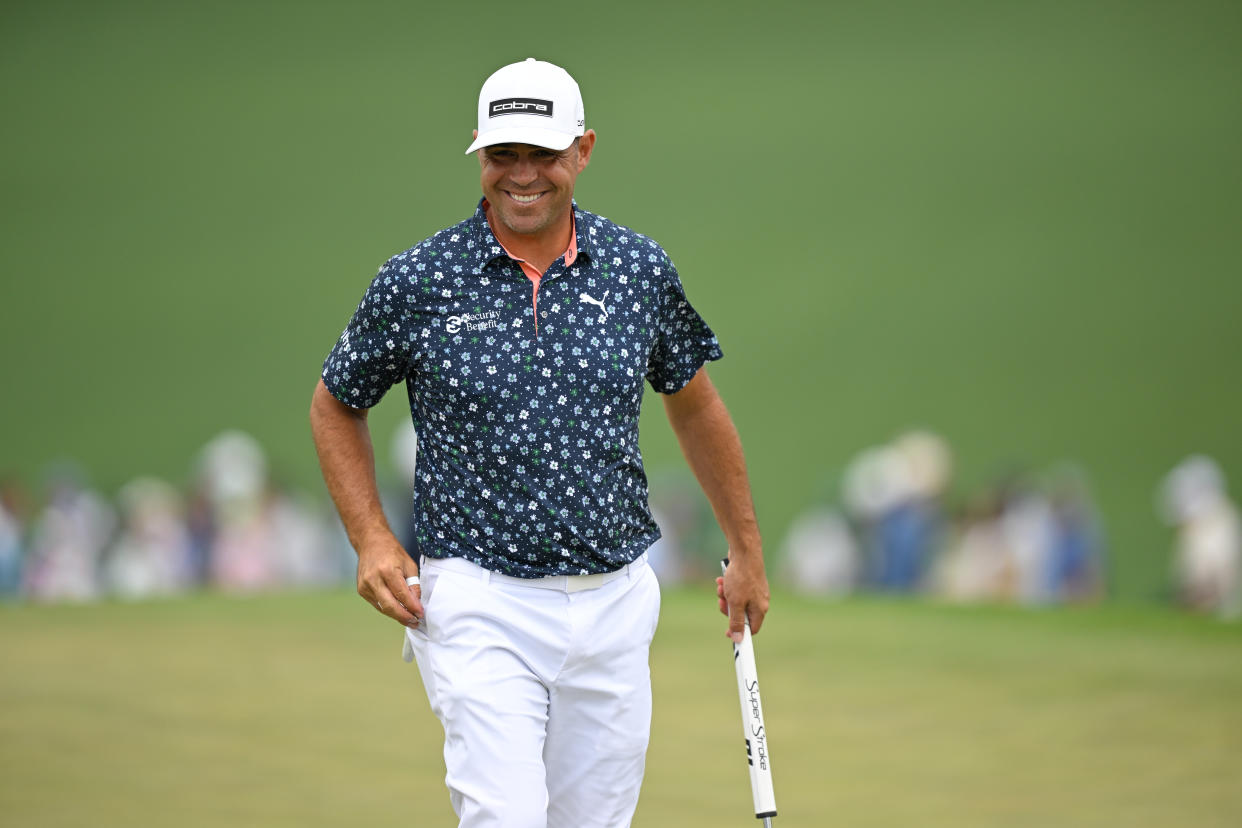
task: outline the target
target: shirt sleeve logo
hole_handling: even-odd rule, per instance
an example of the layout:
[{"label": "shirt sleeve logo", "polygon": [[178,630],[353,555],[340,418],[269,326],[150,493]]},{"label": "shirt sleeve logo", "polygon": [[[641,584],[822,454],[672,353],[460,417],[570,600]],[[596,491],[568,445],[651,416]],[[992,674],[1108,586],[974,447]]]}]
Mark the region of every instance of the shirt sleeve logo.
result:
[{"label": "shirt sleeve logo", "polygon": [[552,118],[553,114],[553,102],[549,100],[521,98],[509,98],[492,101],[489,106],[489,117],[496,117],[505,115],[520,114],[537,115]]}]

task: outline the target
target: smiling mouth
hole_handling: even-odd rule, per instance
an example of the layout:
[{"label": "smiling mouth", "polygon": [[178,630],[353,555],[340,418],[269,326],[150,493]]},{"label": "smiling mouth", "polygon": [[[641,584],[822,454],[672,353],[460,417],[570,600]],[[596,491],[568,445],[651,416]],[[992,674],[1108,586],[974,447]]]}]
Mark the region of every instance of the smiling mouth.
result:
[{"label": "smiling mouth", "polygon": [[529,205],[534,203],[544,196],[546,193],[520,194],[506,191],[506,194],[519,205]]}]

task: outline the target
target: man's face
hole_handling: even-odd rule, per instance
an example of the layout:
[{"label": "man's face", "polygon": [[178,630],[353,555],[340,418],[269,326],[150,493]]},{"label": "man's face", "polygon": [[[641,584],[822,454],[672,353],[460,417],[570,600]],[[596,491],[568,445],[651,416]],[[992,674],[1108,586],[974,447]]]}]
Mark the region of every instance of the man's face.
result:
[{"label": "man's face", "polygon": [[482,148],[477,153],[481,168],[481,185],[483,194],[491,206],[491,215],[515,234],[532,235],[547,231],[568,214],[578,174],[587,166],[595,138],[594,130],[589,130],[565,150],[558,151],[527,144],[500,144]]}]

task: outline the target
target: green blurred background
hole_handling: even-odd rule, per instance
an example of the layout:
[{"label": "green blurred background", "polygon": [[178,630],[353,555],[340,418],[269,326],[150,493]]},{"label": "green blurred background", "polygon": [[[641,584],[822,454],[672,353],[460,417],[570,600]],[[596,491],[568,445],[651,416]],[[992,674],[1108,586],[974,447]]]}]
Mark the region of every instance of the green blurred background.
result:
[{"label": "green blurred background", "polygon": [[[1242,470],[1239,301],[1242,254],[1242,8],[1231,2],[730,2],[591,4],[216,2],[118,2],[7,2],[0,13],[0,168],[3,178],[0,327],[6,404],[0,408],[1,465],[33,482],[52,458],[79,459],[106,491],[143,472],[183,481],[197,448],[226,426],[257,435],[287,480],[319,487],[305,415],[319,366],[381,261],[472,211],[478,193],[476,161],[465,156],[479,83],[497,66],[532,55],[565,64],[579,79],[600,144],[577,193],[581,204],[661,240],[677,262],[693,301],[719,334],[727,357],[712,370],[745,440],[760,517],[774,549],[789,522],[859,450],[914,425],[942,433],[956,452],[956,492],[973,492],[1003,467],[1081,462],[1103,513],[1117,597],[1145,600],[1165,591],[1170,538],[1152,509],[1159,477],[1192,450],[1212,454],[1235,479]],[[650,470],[681,462],[658,406],[648,406],[643,435]],[[400,389],[374,415],[382,439],[404,413]]]}]

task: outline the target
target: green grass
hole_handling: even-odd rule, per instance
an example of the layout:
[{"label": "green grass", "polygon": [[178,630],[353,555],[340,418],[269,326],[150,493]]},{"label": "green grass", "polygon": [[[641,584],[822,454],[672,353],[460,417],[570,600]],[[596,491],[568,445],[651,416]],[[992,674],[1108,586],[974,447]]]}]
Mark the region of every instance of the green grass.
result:
[{"label": "green grass", "polygon": [[[863,600],[826,604],[779,594],[757,646],[782,824],[872,826],[1223,826],[1235,824],[1242,801],[1236,766],[1242,751],[1242,627],[1157,610],[1120,608],[1032,611]],[[24,826],[453,825],[443,782],[439,727],[427,708],[415,667],[399,661],[401,631],[346,592],[238,598],[207,595],[142,605],[0,607],[0,809],[7,823]],[[729,649],[709,589],[668,591],[652,656],[656,705],[647,775],[635,825],[686,827],[753,824]]]}]

